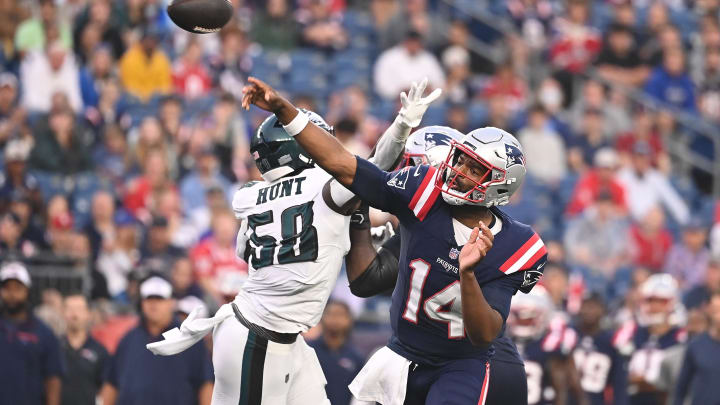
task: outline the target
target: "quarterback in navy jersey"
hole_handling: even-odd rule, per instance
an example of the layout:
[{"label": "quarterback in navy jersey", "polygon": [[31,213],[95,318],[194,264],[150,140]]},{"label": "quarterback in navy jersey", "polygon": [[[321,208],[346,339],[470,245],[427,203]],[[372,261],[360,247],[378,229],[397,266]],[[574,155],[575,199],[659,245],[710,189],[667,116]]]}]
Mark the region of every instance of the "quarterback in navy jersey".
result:
[{"label": "quarterback in navy jersey", "polygon": [[628,366],[630,405],[652,405],[665,402],[667,394],[658,389],[655,383],[659,378],[661,366],[667,349],[685,342],[687,338],[687,330],[677,325],[684,324],[684,312],[679,299],[679,286],[670,274],[656,274],[649,277],[640,287],[641,301],[636,321],[630,321],[621,326],[613,338],[613,344],[621,354],[630,358]]},{"label": "quarterback in navy jersey", "polygon": [[573,352],[574,362],[578,370],[581,387],[593,405],[628,405],[627,384],[627,365],[625,360],[613,344],[613,330],[603,329],[601,325],[605,312],[604,302],[600,296],[593,294],[585,297],[582,302],[575,327],[577,334],[577,345]]},{"label": "quarterback in navy jersey", "polygon": [[380,402],[385,405],[414,404],[484,404],[490,373],[489,357],[493,340],[502,333],[512,297],[518,290],[531,287],[538,279],[546,259],[546,249],[539,237],[531,228],[515,221],[494,206],[506,204],[525,176],[524,157],[520,145],[511,134],[496,128],[483,128],[471,132],[453,144],[446,160],[438,169],[424,165],[388,173],[368,162],[351,154],[332,136],[310,122],[291,104],[266,84],[254,78],[249,78],[249,85],[244,88],[243,107],[248,108],[252,104],[274,113],[316,163],[371,206],[396,215],[400,221],[402,237],[398,279],[393,295],[391,310],[392,337],[388,347],[378,350],[351,385],[351,391],[359,400]]},{"label": "quarterback in navy jersey", "polygon": [[589,402],[580,385],[579,377],[572,358],[572,352],[577,342],[577,335],[573,329],[568,327],[565,317],[557,314],[548,293],[542,286],[538,286],[528,294],[517,294],[512,301],[507,333],[514,341],[523,360],[527,377],[527,404],[532,405],[552,405],[567,404],[571,393],[577,404],[587,405]]},{"label": "quarterback in navy jersey", "polygon": [[[351,292],[358,297],[370,297],[394,289],[398,278],[401,241],[401,235],[399,231],[390,235],[386,231],[388,225],[376,228],[383,232],[371,232],[369,213],[367,204],[363,203],[361,207],[353,213],[350,228],[351,248],[346,257],[346,266]],[[515,346],[510,338],[503,335],[493,341],[494,354],[491,359],[492,377],[489,381],[488,393],[486,401],[486,405],[505,404],[521,405],[527,403],[527,388],[524,364]],[[429,126],[417,130],[407,140],[404,154],[399,167],[414,166],[425,164],[436,167],[443,163],[450,151],[451,142],[462,138],[463,134],[453,128],[438,126]]]}]

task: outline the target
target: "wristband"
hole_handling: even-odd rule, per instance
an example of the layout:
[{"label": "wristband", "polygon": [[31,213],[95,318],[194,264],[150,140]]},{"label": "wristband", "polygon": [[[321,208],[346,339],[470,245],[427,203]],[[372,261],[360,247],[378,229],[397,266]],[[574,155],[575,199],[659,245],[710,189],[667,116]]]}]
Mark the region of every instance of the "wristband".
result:
[{"label": "wristband", "polygon": [[296,136],[307,126],[309,122],[309,118],[306,114],[299,110],[296,116],[291,122],[286,125],[283,125],[284,130],[291,136]]}]

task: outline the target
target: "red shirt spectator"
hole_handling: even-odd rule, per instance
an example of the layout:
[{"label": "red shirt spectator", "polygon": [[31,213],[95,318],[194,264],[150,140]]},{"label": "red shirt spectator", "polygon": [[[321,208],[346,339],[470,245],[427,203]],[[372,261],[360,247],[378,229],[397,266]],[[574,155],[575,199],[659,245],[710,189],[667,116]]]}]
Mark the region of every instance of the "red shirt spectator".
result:
[{"label": "red shirt spectator", "polygon": [[571,198],[567,206],[566,211],[567,215],[577,215],[593,204],[601,192],[608,192],[617,208],[623,211],[627,210],[624,187],[615,178],[615,171],[617,166],[618,160],[617,154],[611,149],[607,148],[603,148],[596,153],[594,160],[594,169],[589,171],[581,177],[576,185]]},{"label": "red shirt spectator", "polygon": [[550,47],[550,58],[552,63],[556,68],[573,73],[581,73],[591,63],[602,48],[602,40],[598,31],[587,24],[588,18],[588,6],[586,2],[570,1],[568,5],[567,18],[558,19],[555,27],[558,33]]},{"label": "red shirt spectator", "polygon": [[208,71],[202,63],[202,50],[197,42],[194,41],[189,43],[182,57],[173,67],[173,83],[177,92],[188,98],[193,98],[201,96],[207,93],[212,87],[212,80]]},{"label": "red shirt spectator", "polygon": [[517,112],[525,107],[528,93],[527,87],[524,81],[514,73],[511,65],[505,65],[499,67],[494,76],[489,80],[484,89],[483,93],[483,97],[487,99],[499,96],[503,98],[508,107],[511,112]]},{"label": "red shirt spectator", "polygon": [[673,244],[673,239],[671,234],[668,230],[664,228],[664,215],[661,209],[656,209],[650,211],[642,223],[633,225],[630,230],[630,237],[633,248],[633,265],[646,268],[652,271],[660,271],[664,265],[666,255],[670,250]]}]

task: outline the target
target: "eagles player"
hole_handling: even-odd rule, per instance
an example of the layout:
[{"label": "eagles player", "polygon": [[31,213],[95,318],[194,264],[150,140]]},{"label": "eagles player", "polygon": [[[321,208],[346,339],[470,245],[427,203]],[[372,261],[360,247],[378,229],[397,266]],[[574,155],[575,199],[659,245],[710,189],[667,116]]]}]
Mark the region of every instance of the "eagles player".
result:
[{"label": "eagles player", "polygon": [[377,351],[349,387],[357,399],[391,405],[413,403],[461,405],[485,402],[490,374],[489,353],[492,341],[502,332],[512,296],[519,289],[534,284],[546,259],[546,249],[539,237],[531,228],[515,221],[493,206],[506,204],[525,176],[524,156],[517,140],[507,132],[492,127],[475,130],[452,144],[450,153],[439,169],[424,165],[388,173],[370,162],[352,155],[326,131],[309,122],[308,118],[266,84],[255,78],[249,78],[249,85],[244,88],[243,107],[248,108],[252,104],[276,114],[286,129],[319,165],[371,206],[393,214],[399,218],[402,237],[398,279],[394,290],[391,311],[393,335],[388,346]]},{"label": "eagles player", "polygon": [[[148,348],[157,354],[170,355],[185,349],[202,338],[209,330],[213,329],[215,382],[212,405],[329,404],[325,391],[325,379],[314,351],[306,344],[300,334],[318,323],[349,247],[349,213],[344,208],[354,196],[314,163],[313,159],[288,133],[276,115],[271,115],[261,124],[252,140],[250,149],[264,181],[249,183],[235,193],[232,208],[242,224],[237,238],[238,255],[248,262],[250,274],[233,302],[220,308],[212,319],[197,319],[195,310],[180,327],[163,334],[165,341],[148,344]],[[440,89],[423,98],[427,80],[411,87],[409,94],[401,93],[402,108],[395,121],[379,141],[373,161],[381,167],[390,168],[402,151],[411,128],[418,125],[429,104],[440,95]],[[321,117],[309,110],[302,114],[329,134],[332,130]]]},{"label": "eagles player", "polygon": [[[363,204],[361,208],[352,214],[350,229],[351,248],[346,258],[346,267],[352,293],[360,297],[368,297],[382,293],[395,287],[399,271],[398,265],[400,253],[401,237],[400,233],[393,234],[376,252],[370,230],[370,223],[367,204]],[[495,352],[491,360],[494,377],[490,379],[486,404],[491,405],[519,405],[528,404],[527,384],[524,364],[512,340],[506,336],[501,336],[493,341]],[[444,162],[450,150],[451,142],[459,140],[465,135],[450,127],[430,126],[416,130],[407,140],[404,155],[399,168],[428,164],[436,168]]]}]

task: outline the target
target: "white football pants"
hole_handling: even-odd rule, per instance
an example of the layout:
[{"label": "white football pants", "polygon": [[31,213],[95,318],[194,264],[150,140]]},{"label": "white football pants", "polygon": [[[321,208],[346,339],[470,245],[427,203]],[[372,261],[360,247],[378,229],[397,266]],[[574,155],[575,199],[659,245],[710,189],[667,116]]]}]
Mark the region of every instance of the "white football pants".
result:
[{"label": "white football pants", "polygon": [[306,344],[302,336],[298,336],[293,344],[280,344],[266,340],[246,328],[234,316],[226,319],[216,327],[213,333],[213,361],[215,381],[211,405],[330,405],[325,390],[326,381],[314,350]]}]

